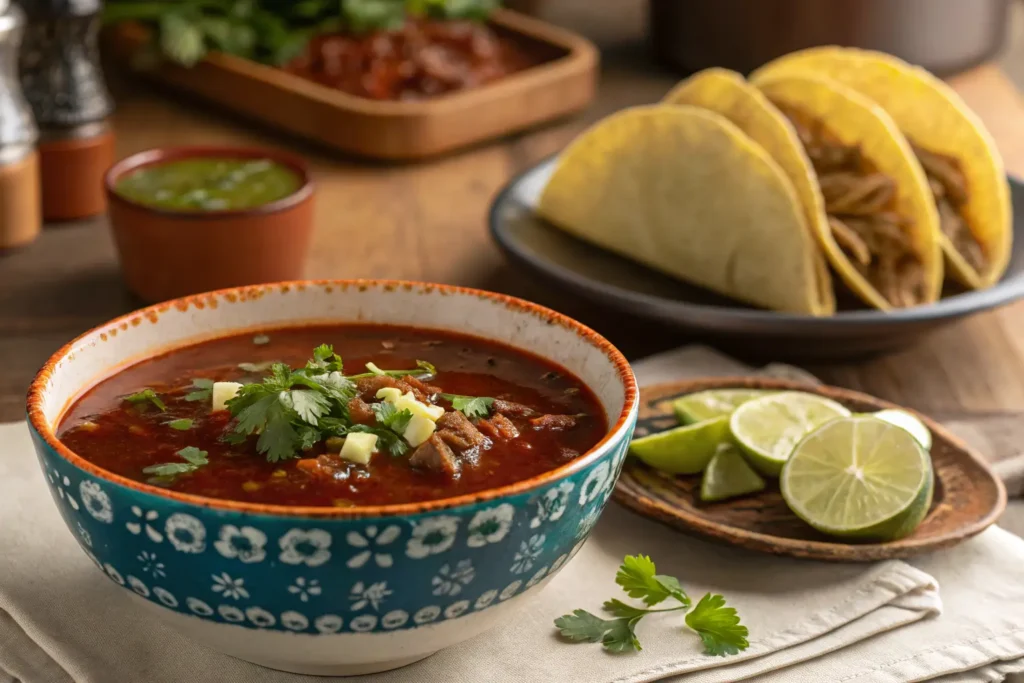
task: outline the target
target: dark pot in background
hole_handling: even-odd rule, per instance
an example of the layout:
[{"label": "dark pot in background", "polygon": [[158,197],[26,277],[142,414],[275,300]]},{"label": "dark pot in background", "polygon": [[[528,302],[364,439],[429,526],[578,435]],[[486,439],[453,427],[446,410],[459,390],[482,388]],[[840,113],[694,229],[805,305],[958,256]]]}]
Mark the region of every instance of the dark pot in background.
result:
[{"label": "dark pot in background", "polygon": [[1001,49],[1009,22],[1010,0],[650,0],[649,26],[652,46],[660,61],[688,73],[716,65],[746,73],[781,55],[807,47],[833,44],[885,51],[941,75],[956,72],[985,61]]}]

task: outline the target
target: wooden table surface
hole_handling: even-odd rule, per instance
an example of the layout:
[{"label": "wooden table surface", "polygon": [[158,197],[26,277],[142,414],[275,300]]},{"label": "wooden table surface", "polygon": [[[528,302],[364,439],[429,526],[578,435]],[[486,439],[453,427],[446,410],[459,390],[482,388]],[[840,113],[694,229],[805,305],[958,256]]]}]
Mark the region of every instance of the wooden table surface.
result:
[{"label": "wooden table surface", "polygon": [[[650,62],[643,40],[642,1],[620,0],[614,13],[587,12],[589,3],[563,6],[559,22],[579,29],[597,41],[605,59],[599,99],[585,115],[431,163],[407,166],[375,165],[351,161],[133,80],[112,79],[118,107],[114,120],[119,156],[167,144],[251,144],[290,147],[311,161],[319,187],[315,237],[306,275],[317,278],[381,277],[413,279],[480,287],[523,296],[562,310],[597,328],[633,358],[690,341],[679,333],[609,314],[596,306],[554,291],[507,264],[488,236],[485,216],[494,194],[513,174],[561,148],[589,122],[627,105],[656,101],[677,79]],[[138,306],[121,284],[116,257],[104,218],[72,224],[48,226],[35,245],[0,257],[0,421],[22,418],[24,391],[36,369],[58,346],[88,328]],[[809,367],[828,382],[863,390],[943,418],[972,416],[997,418],[1024,412],[1024,307],[1015,306],[941,330],[907,351],[863,362]],[[986,122],[997,140],[1010,170],[1024,173],[1024,102],[1006,75],[992,64],[954,78],[953,85]]]}]

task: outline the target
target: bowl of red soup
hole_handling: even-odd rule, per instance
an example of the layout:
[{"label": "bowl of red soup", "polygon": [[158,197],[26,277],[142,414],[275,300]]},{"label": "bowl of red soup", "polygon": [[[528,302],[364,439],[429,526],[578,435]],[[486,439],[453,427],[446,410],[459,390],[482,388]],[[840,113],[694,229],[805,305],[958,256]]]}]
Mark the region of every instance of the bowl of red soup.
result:
[{"label": "bowl of red soup", "polygon": [[105,179],[111,225],[127,287],[142,299],[153,302],[229,287],[297,279],[301,277],[312,232],[314,188],[304,161],[279,151],[248,148],[179,147],[145,151],[122,160],[109,170]]},{"label": "bowl of red soup", "polygon": [[374,672],[409,664],[505,621],[565,565],[584,542],[608,499],[626,454],[638,411],[635,381],[625,358],[599,335],[560,314],[508,296],[447,286],[378,281],[317,281],[228,289],[150,307],[100,326],[69,343],[48,361],[29,388],[28,410],[32,436],[56,505],[85,554],[140,607],[208,647],[272,668],[308,674],[341,675]]}]

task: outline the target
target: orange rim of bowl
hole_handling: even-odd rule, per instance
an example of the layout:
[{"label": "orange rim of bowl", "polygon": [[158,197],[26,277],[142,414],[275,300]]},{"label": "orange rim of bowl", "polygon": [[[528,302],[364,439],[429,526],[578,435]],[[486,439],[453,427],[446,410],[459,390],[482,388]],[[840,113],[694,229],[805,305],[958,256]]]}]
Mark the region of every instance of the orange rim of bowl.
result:
[{"label": "orange rim of bowl", "polygon": [[[307,164],[299,157],[279,150],[240,146],[171,146],[154,148],[133,154],[115,163],[104,173],[104,187],[110,203],[120,203],[138,210],[184,220],[204,220],[261,215],[277,213],[293,208],[311,197],[314,191],[314,184]],[[301,186],[291,194],[271,202],[247,208],[238,209],[190,211],[170,209],[143,204],[124,196],[117,191],[116,184],[123,177],[138,170],[168,162],[194,158],[269,159],[296,172],[301,180]]]},{"label": "orange rim of bowl", "polygon": [[[93,328],[71,340],[51,356],[37,373],[30,385],[27,398],[27,411],[30,424],[51,449],[71,464],[97,478],[141,492],[180,503],[232,512],[290,517],[336,518],[360,518],[413,515],[449,509],[524,493],[565,477],[587,467],[599,458],[600,452],[618,439],[625,438],[628,425],[638,409],[639,395],[635,377],[626,358],[605,338],[576,320],[550,309],[516,297],[472,288],[411,281],[376,279],[354,279],[350,280],[298,280],[263,285],[234,287],[170,300],[125,314]],[[204,307],[210,298],[234,295],[239,302],[249,293],[300,290],[308,287],[379,288],[384,291],[419,290],[424,294],[441,293],[473,296],[500,304],[510,309],[531,314],[570,330],[599,350],[611,361],[624,392],[624,404],[619,416],[600,441],[575,460],[551,471],[509,485],[454,497],[419,502],[349,508],[317,506],[293,506],[240,502],[172,491],[133,480],[101,468],[73,452],[59,440],[43,415],[43,398],[47,385],[57,371],[56,366],[83,340],[106,329],[128,323],[136,318],[158,316],[170,309],[187,310],[189,306]],[[61,417],[74,402],[90,387],[85,387],[69,399],[61,411]],[[168,347],[174,349],[188,344],[184,342]],[[232,336],[233,332],[228,331],[218,337]]]}]

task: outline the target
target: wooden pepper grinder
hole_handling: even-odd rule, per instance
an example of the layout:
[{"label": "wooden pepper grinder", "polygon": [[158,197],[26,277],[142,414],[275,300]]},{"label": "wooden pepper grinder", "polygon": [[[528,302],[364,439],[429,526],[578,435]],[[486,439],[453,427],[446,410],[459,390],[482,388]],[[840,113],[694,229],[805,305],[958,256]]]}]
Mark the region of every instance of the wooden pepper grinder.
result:
[{"label": "wooden pepper grinder", "polygon": [[30,109],[22,94],[17,71],[19,48],[25,24],[24,14],[8,0],[0,0],[0,250],[25,245],[37,238],[41,227],[38,158],[35,146],[38,134]]},{"label": "wooden pepper grinder", "polygon": [[114,160],[114,136],[108,119],[113,109],[112,100],[105,85],[100,64],[97,41],[102,0],[21,0],[28,17],[20,62],[21,83],[40,130],[39,151],[40,158],[43,216],[48,221],[72,220],[102,213],[107,209],[102,179]]}]

